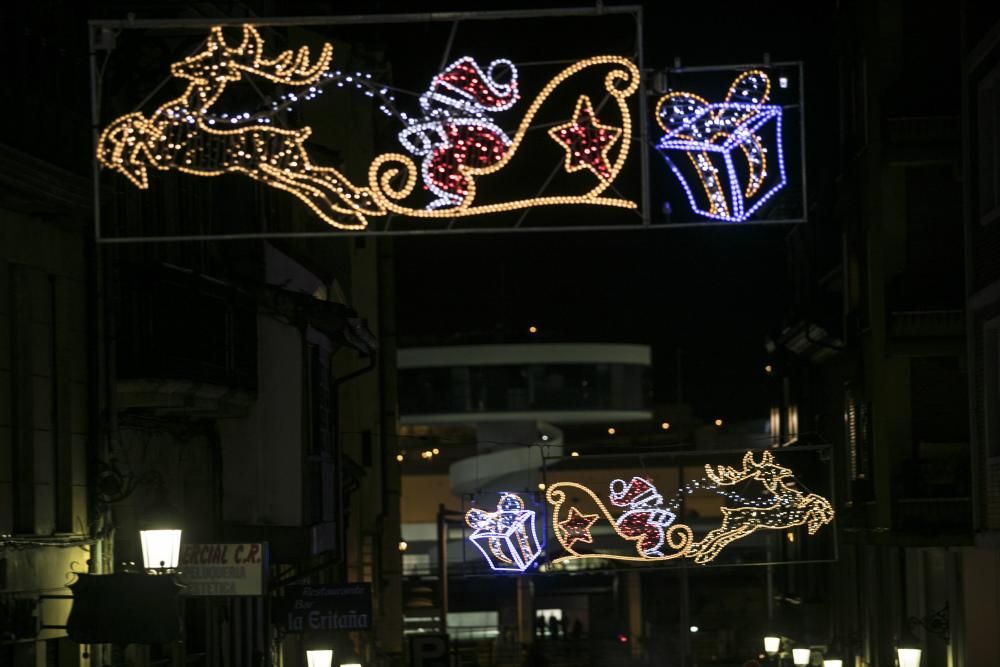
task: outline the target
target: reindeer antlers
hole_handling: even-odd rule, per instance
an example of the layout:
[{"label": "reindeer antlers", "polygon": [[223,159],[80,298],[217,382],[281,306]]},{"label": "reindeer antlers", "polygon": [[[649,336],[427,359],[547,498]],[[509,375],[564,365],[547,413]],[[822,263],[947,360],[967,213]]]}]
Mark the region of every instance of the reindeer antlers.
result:
[{"label": "reindeer antlers", "polygon": [[706,476],[715,483],[721,485],[731,485],[750,478],[760,467],[775,463],[771,451],[765,450],[759,463],[755,462],[752,451],[747,451],[742,460],[743,469],[737,470],[730,466],[717,466],[717,472],[713,470],[710,464],[705,465]]},{"label": "reindeer antlers", "polygon": [[730,466],[718,465],[718,472],[715,472],[710,464],[706,464],[705,467],[706,476],[713,482],[719,485],[731,485],[743,480],[747,477],[746,470],[738,471]]},{"label": "reindeer antlers", "polygon": [[[310,51],[308,46],[302,46],[296,51],[289,49],[270,60],[263,58],[263,41],[255,26],[245,25],[243,39],[239,47],[232,49],[226,46],[226,53],[240,59],[234,64],[237,68],[246,72],[264,77],[277,83],[292,85],[307,85],[314,82],[327,70],[332,59],[333,49],[331,44],[325,42],[316,62],[310,65]],[[212,33],[215,39],[222,40],[221,29],[215,28]]]},{"label": "reindeer antlers", "polygon": [[310,49],[305,45],[296,50],[288,49],[272,59],[263,58],[264,41],[256,27],[244,24],[242,38],[238,46],[231,46],[226,42],[222,27],[213,27],[204,51],[183,61],[189,65],[195,65],[185,76],[177,63],[172,68],[175,75],[206,81],[217,76],[209,77],[209,69],[227,68],[230,73],[228,80],[238,79],[240,72],[261,76],[277,83],[298,86],[311,84],[317,81],[329,67],[333,53],[332,44],[325,43],[316,61],[310,65]]},{"label": "reindeer antlers", "polygon": [[[278,82],[296,85],[305,85],[313,82],[321,76],[327,69],[332,58],[332,47],[329,43],[325,43],[317,60],[313,65],[309,67],[310,52],[308,46],[302,46],[295,53],[291,50],[284,51],[272,60],[259,60],[252,72],[260,74]],[[268,69],[264,71],[260,70],[260,65]]]}]

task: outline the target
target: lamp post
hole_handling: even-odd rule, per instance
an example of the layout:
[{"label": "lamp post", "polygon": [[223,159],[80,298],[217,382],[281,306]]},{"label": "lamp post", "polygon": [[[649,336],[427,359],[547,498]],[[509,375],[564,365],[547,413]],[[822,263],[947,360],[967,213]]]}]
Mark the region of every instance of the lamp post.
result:
[{"label": "lamp post", "polygon": [[180,516],[176,509],[167,502],[165,491],[162,487],[158,490],[158,497],[153,506],[146,511],[140,525],[140,538],[144,569],[149,572],[160,574],[175,571],[178,565],[182,533]]},{"label": "lamp post", "polygon": [[333,649],[310,649],[306,651],[307,667],[332,667],[333,661]]}]

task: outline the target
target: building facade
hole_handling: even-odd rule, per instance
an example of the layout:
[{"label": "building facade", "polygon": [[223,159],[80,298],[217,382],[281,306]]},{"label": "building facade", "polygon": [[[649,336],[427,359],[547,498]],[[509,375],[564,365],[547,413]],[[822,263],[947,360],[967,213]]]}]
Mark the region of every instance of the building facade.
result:
[{"label": "building facade", "polygon": [[996,255],[1000,234],[998,226],[997,151],[1000,116],[1000,12],[992,6],[967,1],[962,8],[962,108],[963,170],[966,175],[963,186],[966,272],[966,311],[972,446],[974,546],[963,550],[961,562],[963,605],[959,611],[963,632],[958,638],[964,665],[987,664],[1000,654],[1000,643],[994,631],[1000,612],[996,591],[1000,585],[1000,462],[1000,437],[998,427],[998,326],[1000,311],[1000,266]]}]

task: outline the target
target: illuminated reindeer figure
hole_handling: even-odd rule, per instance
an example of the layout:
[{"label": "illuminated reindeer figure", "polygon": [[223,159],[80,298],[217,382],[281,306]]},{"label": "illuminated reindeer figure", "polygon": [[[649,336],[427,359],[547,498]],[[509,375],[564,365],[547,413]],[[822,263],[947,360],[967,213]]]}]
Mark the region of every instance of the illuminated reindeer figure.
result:
[{"label": "illuminated reindeer figure", "polygon": [[830,502],[824,497],[811,493],[807,495],[789,486],[784,480],[792,477],[792,470],[776,464],[770,451],[764,451],[760,463],[755,462],[751,451],[743,456],[743,469],[738,471],[730,467],[718,466],[718,472],[713,471],[710,465],[705,466],[707,477],[717,485],[728,486],[750,479],[759,480],[773,497],[773,503],[763,507],[722,507],[723,520],[721,526],[709,532],[701,542],[693,547],[694,561],[703,564],[712,561],[725,546],[760,529],[784,529],[806,524],[809,534],[815,534],[821,526],[833,521],[834,511]]},{"label": "illuminated reindeer figure", "polygon": [[[368,189],[355,187],[336,168],[313,165],[304,146],[312,128],[287,129],[261,124],[227,127],[229,119],[216,118],[210,111],[229,83],[240,81],[244,75],[254,75],[288,86],[310,86],[326,75],[332,56],[332,46],[325,43],[318,58],[311,65],[308,47],[285,51],[270,60],[264,58],[262,38],[254,26],[244,26],[241,44],[233,48],[226,43],[220,26],[213,28],[203,51],[171,65],[172,76],[190,81],[184,93],[160,106],[148,119],[138,111],[117,118],[99,136],[96,159],[105,167],[119,171],[140,189],[148,189],[147,167],[204,176],[239,173],[296,196],[333,227],[355,229],[367,226],[367,215],[382,215],[385,211],[374,202]],[[355,218],[345,223],[344,216]]]}]

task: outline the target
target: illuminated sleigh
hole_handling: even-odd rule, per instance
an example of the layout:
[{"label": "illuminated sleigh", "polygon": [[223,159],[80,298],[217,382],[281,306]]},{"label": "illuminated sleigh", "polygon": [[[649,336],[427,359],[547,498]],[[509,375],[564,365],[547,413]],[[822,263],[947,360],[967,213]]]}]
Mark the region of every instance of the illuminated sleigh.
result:
[{"label": "illuminated sleigh", "polygon": [[[502,149],[498,158],[480,166],[463,164],[458,167],[456,176],[462,186],[457,191],[445,194],[438,191],[429,177],[426,161],[420,168],[410,156],[399,153],[382,154],[374,160],[369,171],[369,189],[378,205],[391,212],[419,218],[448,218],[501,212],[546,205],[589,204],[633,209],[638,206],[632,201],[602,194],[613,183],[626,161],[631,141],[631,115],[626,101],[638,89],[639,69],[626,58],[615,56],[599,56],[578,62],[563,70],[547,84],[530,105],[511,139],[501,136]],[[543,196],[493,203],[477,202],[477,180],[506,168],[518,151],[539,110],[555,89],[583,71],[599,67],[609,68],[603,80],[604,91],[616,105],[621,124],[620,128],[601,124],[596,117],[590,97],[583,95],[578,97],[573,117],[569,122],[551,129],[547,135],[567,151],[564,167],[568,173],[587,169],[596,176],[597,183],[585,192],[573,195]],[[425,208],[408,205],[404,201],[414,193],[418,175],[422,176],[426,187],[445,199],[448,207],[439,207],[440,200]],[[485,125],[493,125],[480,117],[467,120]]]},{"label": "illuminated sleigh", "polygon": [[[673,515],[657,505],[646,508],[646,514],[637,530],[628,524],[629,513],[643,510],[634,506],[616,517],[607,507],[599,496],[586,486],[572,482],[558,482],[549,486],[545,496],[552,507],[552,526],[557,539],[568,555],[553,559],[554,564],[565,560],[594,558],[631,561],[653,561],[670,560],[690,555],[695,545],[693,533],[690,527],[684,524],[672,524]],[[579,551],[576,543],[594,545],[590,528],[600,521],[606,521],[617,536],[626,541],[635,543],[635,554]],[[568,493],[583,494],[597,507],[597,514],[582,513],[574,503],[568,502]],[[658,533],[658,545],[651,550],[645,540],[650,533]],[[612,483],[612,503],[616,494]],[[633,478],[633,485],[638,478]]]}]

